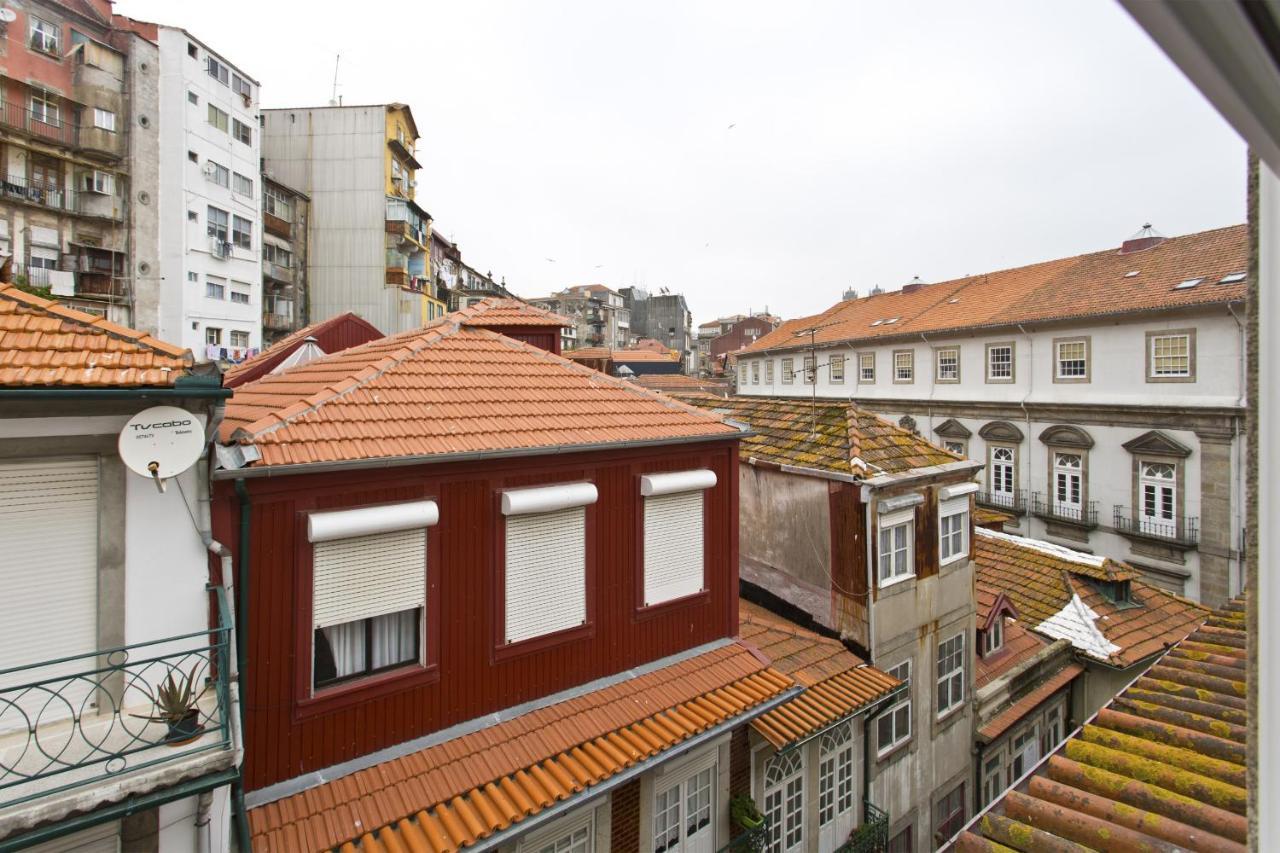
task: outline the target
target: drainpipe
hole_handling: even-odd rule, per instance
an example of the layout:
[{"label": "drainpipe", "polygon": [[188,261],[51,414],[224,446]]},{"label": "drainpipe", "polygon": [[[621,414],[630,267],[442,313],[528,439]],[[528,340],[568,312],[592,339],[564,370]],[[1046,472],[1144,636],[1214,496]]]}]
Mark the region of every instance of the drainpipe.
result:
[{"label": "drainpipe", "polygon": [[[920,336],[922,340],[929,349],[930,357],[930,392],[928,400],[927,410],[929,419],[928,428],[929,432],[932,433],[934,412],[933,405],[936,396],[937,370],[936,353],[926,335],[922,332]],[[959,363],[956,368],[959,370]]]},{"label": "drainpipe", "polygon": [[196,845],[196,853],[210,853],[211,845],[211,820],[212,792],[206,791],[198,795],[195,819]]},{"label": "drainpipe", "polygon": [[[1236,407],[1243,408],[1247,405],[1246,394],[1248,383],[1247,330],[1244,322],[1236,313],[1229,303],[1226,308],[1238,326],[1240,362],[1239,392],[1237,396]],[[1233,421],[1233,429],[1232,454],[1234,458],[1233,466],[1236,470],[1236,488],[1232,490],[1237,508],[1245,503],[1241,493],[1246,476],[1246,472],[1239,470],[1244,457],[1240,447],[1240,418],[1236,417]],[[1234,574],[1240,576],[1239,589],[1243,590],[1245,586],[1243,571],[1245,545],[1242,526],[1240,539],[1237,543],[1238,554]]]}]

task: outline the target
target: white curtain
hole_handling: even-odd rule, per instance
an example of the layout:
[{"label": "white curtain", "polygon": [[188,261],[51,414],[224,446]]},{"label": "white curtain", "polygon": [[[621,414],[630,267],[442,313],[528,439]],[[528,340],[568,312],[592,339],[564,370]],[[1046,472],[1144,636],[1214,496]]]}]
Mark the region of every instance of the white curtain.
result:
[{"label": "white curtain", "polygon": [[372,667],[376,669],[411,660],[414,654],[418,622],[416,618],[417,610],[409,610],[377,617],[372,620]]},{"label": "white curtain", "polygon": [[365,627],[362,620],[328,627],[322,629],[332,651],[335,667],[335,678],[342,678],[364,670],[365,666]]}]

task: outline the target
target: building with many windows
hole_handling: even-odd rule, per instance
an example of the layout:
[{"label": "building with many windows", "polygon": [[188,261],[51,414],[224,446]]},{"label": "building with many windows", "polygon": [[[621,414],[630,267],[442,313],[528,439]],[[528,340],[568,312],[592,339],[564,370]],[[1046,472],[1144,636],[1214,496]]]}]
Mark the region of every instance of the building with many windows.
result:
[{"label": "building with many windows", "polygon": [[310,198],[306,195],[283,184],[264,173],[262,177],[263,199],[262,279],[263,283],[263,339],[264,349],[308,324],[307,260]]},{"label": "building with many windows", "polygon": [[1009,531],[1115,557],[1139,569],[1150,582],[1207,603],[1218,604],[1241,589],[1243,430],[1244,299],[1248,252],[1245,225],[1166,239],[1147,229],[1114,249],[935,284],[913,283],[901,291],[842,301],[819,315],[793,320],[755,342],[738,360],[740,395],[852,399],[986,467],[978,502],[1015,514]]},{"label": "building with many windows", "polygon": [[3,105],[0,109],[0,161],[3,165],[3,182],[0,186],[0,251],[12,256],[14,280],[82,310],[126,324],[132,323],[135,248],[130,245],[131,147],[126,129],[138,113],[127,82],[137,71],[129,66],[145,60],[146,48],[125,34],[112,32],[110,4],[103,1],[74,4],[38,0],[7,9],[14,17],[0,26],[0,55],[4,62]]},{"label": "building with many windows", "polygon": [[410,109],[406,104],[270,109],[262,111],[263,169],[274,179],[309,197],[311,238],[308,265],[308,321],[318,322],[351,310],[388,334],[418,328],[445,313],[446,305],[436,295],[428,263],[432,217],[417,203],[415,146],[419,134]]}]

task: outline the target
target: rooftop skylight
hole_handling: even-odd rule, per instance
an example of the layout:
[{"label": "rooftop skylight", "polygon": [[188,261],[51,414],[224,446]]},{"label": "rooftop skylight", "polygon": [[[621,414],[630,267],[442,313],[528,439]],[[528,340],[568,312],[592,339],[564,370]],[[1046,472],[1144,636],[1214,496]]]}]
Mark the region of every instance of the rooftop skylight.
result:
[{"label": "rooftop skylight", "polygon": [[1124,274],[1124,277],[1128,278],[1130,277],[1134,277],[1138,275],[1140,271],[1138,270],[1133,270]]},{"label": "rooftop skylight", "polygon": [[1238,273],[1233,273],[1226,275],[1220,279],[1220,284],[1236,283],[1242,281],[1246,278],[1246,273],[1240,272]]},{"label": "rooftop skylight", "polygon": [[1191,289],[1195,287],[1203,281],[1203,278],[1194,278],[1185,280],[1174,286],[1173,290],[1182,290]]}]

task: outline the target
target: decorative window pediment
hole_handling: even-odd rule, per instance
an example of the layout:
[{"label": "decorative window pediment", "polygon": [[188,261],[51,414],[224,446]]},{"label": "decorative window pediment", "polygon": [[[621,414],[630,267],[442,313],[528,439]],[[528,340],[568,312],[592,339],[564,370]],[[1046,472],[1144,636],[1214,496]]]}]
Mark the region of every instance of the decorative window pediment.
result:
[{"label": "decorative window pediment", "polygon": [[984,440],[1000,442],[1019,443],[1023,441],[1024,435],[1018,427],[1007,421],[994,421],[986,424],[979,429],[979,434]]},{"label": "decorative window pediment", "polygon": [[1062,447],[1088,449],[1095,445],[1092,437],[1085,431],[1077,427],[1064,425],[1058,425],[1047,428],[1038,436],[1043,443],[1056,447]]},{"label": "decorative window pediment", "polygon": [[1158,430],[1151,430],[1121,445],[1131,453],[1137,455],[1148,455],[1185,458],[1191,455],[1191,449]]},{"label": "decorative window pediment", "polygon": [[935,433],[940,436],[947,438],[960,439],[966,439],[971,437],[972,433],[970,430],[954,418],[949,418],[935,428]]}]

